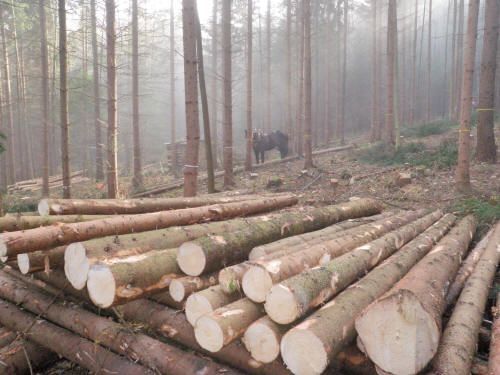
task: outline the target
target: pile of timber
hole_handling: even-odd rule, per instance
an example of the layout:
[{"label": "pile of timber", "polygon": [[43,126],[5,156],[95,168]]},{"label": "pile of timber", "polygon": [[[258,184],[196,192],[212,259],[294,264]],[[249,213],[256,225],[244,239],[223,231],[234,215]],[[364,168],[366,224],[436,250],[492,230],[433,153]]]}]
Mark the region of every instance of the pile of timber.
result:
[{"label": "pile of timber", "polygon": [[[121,373],[185,373],[320,374],[324,372],[415,374],[427,371],[437,374],[470,374],[488,295],[500,258],[500,222],[468,253],[478,224],[472,215],[461,219],[438,210],[383,211],[379,201],[363,198],[326,207],[298,207],[295,196],[282,195],[194,198],[111,200],[47,200],[40,203],[41,219],[72,217],[81,221],[56,221],[37,228],[9,231],[0,235],[0,254],[8,264],[0,273],[0,366],[26,366],[22,358],[8,363],[1,345],[5,335],[9,354],[31,349],[40,352],[40,367],[61,356],[93,372],[98,368]],[[493,336],[491,358],[498,358],[498,337]],[[167,339],[168,344],[147,335],[152,333]],[[446,325],[445,310],[452,313]],[[67,352],[73,344],[80,350]],[[98,307],[104,317],[94,314]]]},{"label": "pile of timber", "polygon": [[[10,194],[18,192],[26,193],[27,192],[35,192],[43,189],[43,182],[41,178],[31,180],[19,181],[14,184],[7,187],[7,190]],[[71,183],[73,184],[90,181],[90,179],[84,176],[85,172],[84,170],[80,170],[72,173],[70,177],[71,179]],[[62,181],[62,175],[58,175],[49,177],[49,189],[59,188],[63,186]]]}]

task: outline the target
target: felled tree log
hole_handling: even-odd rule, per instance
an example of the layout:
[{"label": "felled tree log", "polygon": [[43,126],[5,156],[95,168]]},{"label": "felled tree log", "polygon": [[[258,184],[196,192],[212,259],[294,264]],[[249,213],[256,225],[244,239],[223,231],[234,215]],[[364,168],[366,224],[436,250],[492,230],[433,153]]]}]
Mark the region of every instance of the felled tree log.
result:
[{"label": "felled tree log", "polygon": [[8,345],[15,340],[17,336],[16,333],[4,327],[0,327],[0,348],[2,348]]},{"label": "felled tree log", "polygon": [[454,304],[462,289],[466,281],[472,273],[485,250],[488,243],[490,237],[494,230],[493,227],[478,243],[473,250],[471,250],[467,257],[461,265],[459,270],[453,282],[448,290],[446,297],[446,305],[450,306]]},{"label": "felled tree log", "polygon": [[62,269],[64,265],[64,257],[65,247],[61,246],[50,250],[42,251],[38,251],[31,253],[17,254],[17,265],[21,274],[28,274],[41,271],[47,271]]},{"label": "felled tree log", "polygon": [[183,375],[200,371],[216,375],[221,370],[232,372],[229,369],[166,344],[140,333],[131,333],[122,326],[104,317],[99,316],[76,306],[69,307],[63,302],[54,301],[54,297],[31,288],[0,272],[0,297],[18,305],[29,311],[82,336],[129,358],[134,362],[138,361],[149,368],[157,370],[161,373],[176,374]]},{"label": "felled tree log", "polygon": [[356,283],[349,287],[320,309],[286,333],[281,342],[281,354],[289,369],[295,373],[319,374],[323,372],[339,352],[355,339],[354,320],[370,303],[387,291],[400,279],[421,259],[431,250],[434,245],[448,230],[453,224],[455,220],[454,215],[447,215],[405,246],[399,251]]},{"label": "felled tree log", "polygon": [[483,318],[484,310],[488,299],[489,289],[494,279],[500,259],[500,223],[498,223],[490,238],[481,258],[467,280],[440,341],[437,354],[433,360],[432,366],[435,374],[443,374],[466,375],[470,374],[474,356],[476,351],[479,331]]},{"label": "felled tree log", "polygon": [[41,216],[56,215],[119,215],[138,214],[179,209],[192,208],[210,205],[237,202],[256,199],[262,199],[262,197],[257,195],[213,196],[208,195],[207,196],[186,198],[185,197],[169,198],[116,199],[42,199],[38,205],[38,211]]},{"label": "felled tree log", "polygon": [[291,327],[288,325],[279,325],[273,321],[266,315],[249,325],[244,334],[242,341],[253,358],[258,361],[264,363],[269,363],[277,359],[280,353],[280,343],[283,336]]},{"label": "felled tree log", "polygon": [[382,298],[368,307],[356,321],[356,328],[366,353],[370,358],[381,370],[394,374],[415,374],[422,370],[436,354],[441,335],[442,315],[446,306],[445,298],[447,289],[457,273],[462,258],[467,250],[476,228],[476,219],[472,216],[468,216],[459,222],[446,237],[441,240],[432,251]]},{"label": "felled tree log", "polygon": [[378,264],[390,256],[400,248],[424,231],[442,217],[443,213],[438,210],[424,217],[408,224],[373,241],[359,247],[335,259],[321,267],[310,269],[273,286],[266,297],[265,309],[270,318],[280,324],[288,324],[298,319],[314,308],[327,301],[361,277]]},{"label": "felled tree log", "polygon": [[303,251],[270,261],[255,261],[253,265],[244,275],[242,281],[242,287],[245,295],[255,302],[264,302],[268,293],[274,284],[298,274],[309,268],[317,266],[319,264],[325,264],[331,260],[348,252],[357,247],[373,240],[383,235],[424,215],[424,210],[412,211],[403,213],[390,218],[377,221],[372,224],[368,224],[346,231],[343,236],[303,250]]},{"label": "felled tree log", "polygon": [[188,297],[186,301],[185,308],[186,316],[189,323],[194,326],[198,318],[215,310],[221,307],[229,304],[239,299],[240,297],[238,293],[226,294],[218,285],[213,286],[195,293]]},{"label": "felled tree log", "polygon": [[56,270],[49,273],[41,272],[34,273],[33,275],[36,280],[45,284],[46,285],[41,287],[47,290],[47,286],[63,292],[64,293],[75,298],[76,300],[80,300],[85,301],[91,303],[90,298],[86,289],[78,290],[72,287],[72,286],[65,277],[64,273],[60,270]]},{"label": "felled tree log", "polygon": [[6,256],[11,257],[21,253],[25,253],[43,250],[66,244],[107,236],[139,232],[179,225],[186,225],[209,220],[223,220],[235,217],[265,212],[297,204],[297,198],[293,196],[281,196],[275,198],[259,199],[248,201],[169,211],[123,216],[116,216],[110,218],[79,223],[73,223],[32,229],[24,231],[8,232],[0,235],[0,257]]},{"label": "felled tree log", "polygon": [[253,248],[249,255],[250,260],[222,269],[219,273],[218,280],[223,290],[227,293],[232,293],[241,289],[241,282],[245,273],[252,267],[252,260],[260,260],[267,261],[278,258],[301,251],[304,247],[313,246],[323,242],[335,239],[343,235],[345,230],[351,229],[383,218],[391,216],[391,212],[387,212],[380,214],[365,218],[353,219],[333,225],[321,230],[307,233],[287,238],[264,245]]},{"label": "felled tree log", "polygon": [[27,332],[30,341],[53,351],[71,361],[90,371],[97,373],[102,372],[137,375],[148,374],[153,373],[146,368],[110,352],[102,347],[94,343],[46,321],[40,319],[35,315],[22,311],[16,306],[5,301],[0,301],[0,322],[5,326],[12,330],[17,331]]},{"label": "felled tree log", "polygon": [[28,374],[32,371],[43,367],[57,360],[58,358],[57,354],[48,349],[41,346],[31,341],[19,339],[0,349],[0,373],[5,374]]},{"label": "felled tree log", "polygon": [[315,209],[305,214],[298,212],[291,212],[272,221],[265,218],[248,227],[235,232],[222,233],[215,236],[205,236],[193,241],[183,243],[179,248],[177,261],[182,271],[188,275],[195,276],[220,269],[222,265],[231,265],[245,260],[253,247],[286,237],[325,227],[336,222],[355,217],[366,216],[380,212],[380,206],[376,201],[369,199],[360,199],[347,203]]},{"label": "felled tree log", "polygon": [[188,276],[178,278],[171,281],[169,288],[169,292],[175,302],[182,302],[192,294],[215,285],[217,284],[217,273],[212,274],[206,275],[198,277]]},{"label": "felled tree log", "polygon": [[210,352],[217,352],[227,345],[243,335],[249,325],[261,317],[265,314],[262,307],[246,298],[243,298],[220,308],[202,316],[196,321],[194,329],[197,342],[204,349]]},{"label": "felled tree log", "polygon": [[497,295],[497,301],[496,308],[493,309],[494,322],[491,334],[490,348],[488,365],[489,375],[495,375],[500,373],[500,292]]},{"label": "felled tree log", "polygon": [[[148,300],[137,300],[118,307],[117,309],[126,320],[139,322],[145,324],[153,330],[167,338],[175,341],[187,347],[197,351],[206,352],[198,344],[195,338],[193,329],[186,319],[186,317],[183,313]],[[275,361],[269,364],[265,364],[255,361],[239,342],[233,342],[216,353],[210,353],[210,356],[241,370],[251,374],[278,375],[290,374],[281,362]]]},{"label": "felled tree log", "polygon": [[74,223],[102,219],[109,216],[105,215],[84,215],[50,216],[51,217],[33,216],[10,215],[8,216],[0,217],[0,232],[7,232],[18,231],[53,225],[63,223]]},{"label": "felled tree log", "polygon": [[162,291],[163,290],[168,290],[171,280],[180,276],[181,272],[176,261],[177,249],[166,249],[153,251],[139,255],[121,258],[112,258],[102,262],[94,264],[90,269],[88,276],[87,287],[88,292],[91,299],[96,305],[102,308],[107,308]]}]

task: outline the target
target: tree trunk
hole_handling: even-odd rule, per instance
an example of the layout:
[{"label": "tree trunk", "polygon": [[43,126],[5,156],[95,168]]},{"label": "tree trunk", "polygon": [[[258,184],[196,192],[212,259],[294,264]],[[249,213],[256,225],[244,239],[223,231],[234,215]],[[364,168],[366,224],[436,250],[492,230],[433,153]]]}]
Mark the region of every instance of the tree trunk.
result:
[{"label": "tree trunk", "polygon": [[266,93],[265,110],[264,131],[265,133],[270,134],[272,130],[271,121],[272,116],[271,115],[272,90],[271,75],[271,64],[272,66],[271,49],[272,38],[271,31],[271,0],[267,0],[266,25]]},{"label": "tree trunk", "polygon": [[207,169],[207,188],[209,194],[215,193],[215,187],[214,168],[212,146],[212,142],[210,120],[207,93],[205,81],[205,75],[203,55],[203,49],[201,28],[197,8],[195,5],[196,21],[195,25],[196,29],[197,54],[198,62],[198,69],[200,90],[203,118],[203,124],[205,143],[205,149]]},{"label": "tree trunk", "polygon": [[270,318],[280,324],[289,324],[305,315],[314,308],[327,301],[368,272],[378,264],[390,256],[433,224],[444,214],[440,211],[436,211],[428,215],[391,232],[365,245],[359,247],[346,254],[335,259],[321,267],[310,269],[273,286],[266,297],[265,309]]},{"label": "tree trunk", "polygon": [[378,61],[377,56],[378,52],[377,47],[377,0],[372,0],[371,7],[372,5],[372,73],[372,109],[371,128],[370,141],[372,142],[376,141],[376,137],[378,125],[379,112],[378,93],[378,78],[377,73],[378,69],[377,64]]},{"label": "tree trunk", "polygon": [[141,150],[139,115],[139,53],[138,8],[137,0],[133,0],[132,3],[132,122],[133,144],[133,178],[132,183],[134,191],[143,190],[143,185]]},{"label": "tree trunk", "polygon": [[64,265],[64,255],[65,247],[61,246],[47,251],[38,251],[31,253],[18,254],[16,259],[19,270],[22,274],[29,274],[40,271],[50,272],[57,269],[63,269]]},{"label": "tree trunk", "polygon": [[104,218],[108,216],[91,215],[89,216],[73,215],[66,215],[62,216],[48,216],[44,217],[38,216],[8,216],[0,217],[0,232],[4,232],[19,231],[57,224],[58,223],[70,223],[94,220]]},{"label": "tree trunk", "polygon": [[497,57],[497,50],[500,21],[500,3],[496,0],[486,0],[485,11],[485,27],[484,38],[481,62],[481,71],[479,89],[477,136],[476,156],[478,161],[494,164],[497,159],[497,147],[495,143],[494,126],[494,121],[495,105],[494,101],[495,97],[495,84]]},{"label": "tree trunk", "polygon": [[296,151],[294,146],[295,142],[295,132],[292,113],[292,43],[291,39],[292,33],[292,0],[287,0],[286,5],[287,12],[286,25],[286,85],[287,95],[286,112],[287,110],[286,119],[286,132],[289,138],[289,144],[291,147],[292,151]]},{"label": "tree trunk", "polygon": [[[139,322],[146,325],[159,334],[170,340],[173,340],[191,349],[204,352],[202,348],[197,344],[192,327],[187,321],[186,317],[183,313],[158,304],[148,300],[138,300],[122,306],[118,308],[124,319]],[[236,342],[230,344],[217,353],[211,353],[210,356],[250,374],[275,375],[284,375],[289,373],[280,361],[275,361],[269,364],[265,364],[259,363],[253,360],[250,355],[240,343]]]},{"label": "tree trunk", "polygon": [[463,75],[464,55],[463,51],[464,47],[464,24],[465,4],[465,0],[460,0],[459,4],[458,15],[458,30],[457,35],[456,58],[456,68],[455,77],[456,83],[455,110],[454,117],[455,121],[459,121],[461,112],[462,100],[462,90],[464,77]]},{"label": "tree trunk", "polygon": [[223,56],[223,64],[224,116],[223,138],[224,180],[224,188],[228,188],[234,184],[233,169],[233,147],[232,124],[232,64],[231,60],[232,56],[231,47],[231,12],[232,0],[222,0],[222,34]]},{"label": "tree trunk", "polygon": [[172,145],[171,152],[171,163],[174,176],[178,175],[177,165],[178,167],[177,152],[176,127],[176,87],[175,76],[176,72],[175,65],[175,23],[174,0],[171,0],[170,5],[170,75],[170,141]]},{"label": "tree trunk", "polygon": [[[395,373],[416,374],[424,368],[436,353],[441,335],[442,315],[446,306],[445,298],[448,287],[458,271],[461,259],[467,250],[476,228],[476,221],[473,216],[468,216],[457,224],[446,237],[441,240],[432,251],[381,299],[369,307],[356,322],[356,327],[366,353],[379,368],[386,372]],[[379,350],[384,347],[384,354]],[[407,314],[413,317],[410,321]]]},{"label": "tree trunk", "polygon": [[280,351],[280,343],[283,336],[290,328],[290,326],[280,325],[271,320],[267,315],[250,324],[249,326],[245,331],[242,341],[248,351],[255,360],[264,363],[271,363],[279,357]]},{"label": "tree trunk", "polygon": [[58,360],[57,354],[31,341],[23,339],[19,339],[0,349],[0,370],[6,374],[28,374],[35,370],[42,368]]},{"label": "tree trunk", "polygon": [[61,163],[62,167],[63,185],[63,198],[71,198],[70,175],[69,142],[69,129],[68,106],[67,66],[67,46],[66,23],[66,0],[58,0],[59,37],[59,54],[60,90],[60,109],[61,143],[61,155],[62,159]]},{"label": "tree trunk", "polygon": [[465,283],[469,278],[471,274],[474,270],[477,264],[485,250],[489,240],[493,232],[492,228],[475,247],[474,249],[470,251],[466,259],[462,263],[458,272],[453,282],[449,288],[446,297],[446,305],[449,307],[455,303],[457,298],[460,294],[463,288]]},{"label": "tree trunk", "polygon": [[479,1],[469,1],[466,46],[466,51],[463,68],[461,96],[460,125],[458,151],[458,160],[456,172],[456,186],[459,191],[468,193],[471,189],[470,180],[470,134],[472,109],[473,81],[476,51],[477,29],[479,10]]},{"label": "tree trunk", "polygon": [[3,327],[0,327],[0,349],[10,344],[15,340],[16,340],[17,334]]},{"label": "tree trunk", "polygon": [[494,375],[500,373],[500,293],[498,293],[496,297],[497,304],[496,305],[496,309],[493,310],[494,322],[493,327],[491,333],[491,339],[489,355],[489,361],[488,365],[489,375]]},{"label": "tree trunk", "polygon": [[[13,304],[4,301],[0,301],[0,321],[4,326],[16,331],[29,331],[30,340],[39,345],[51,350],[84,368],[92,372],[110,372],[128,374],[147,374],[152,372],[142,366],[138,365],[110,352],[102,347],[92,342],[44,320],[39,319],[37,316],[23,311]],[[92,360],[87,359],[90,354]]]},{"label": "tree trunk", "polygon": [[43,0],[39,0],[40,27],[41,57],[42,94],[43,124],[42,147],[42,179],[43,181],[42,196],[47,197],[49,196],[49,105],[48,101],[49,97],[48,76],[48,60],[47,41],[46,20],[46,16],[44,2]]},{"label": "tree trunk", "polygon": [[497,267],[500,260],[500,223],[498,223],[491,236],[484,252],[476,266],[467,280],[449,321],[443,333],[436,356],[433,361],[433,371],[438,374],[445,374],[468,375],[471,371],[472,363],[477,347],[478,334],[483,320],[483,315],[488,299],[489,289],[494,280]]},{"label": "tree trunk", "polygon": [[409,123],[414,126],[415,122],[417,97],[417,56],[418,34],[418,18],[419,0],[415,0],[414,19],[413,32],[412,59],[412,74],[410,86],[411,88],[411,99],[410,118]]},{"label": "tree trunk", "polygon": [[198,277],[188,276],[173,279],[170,283],[169,292],[175,302],[182,302],[186,299],[192,294],[199,291],[210,287],[216,285],[218,281],[216,272],[211,274],[206,275]]},{"label": "tree trunk", "polygon": [[201,347],[210,352],[217,352],[238,338],[242,336],[249,325],[264,315],[264,312],[261,306],[246,298],[243,298],[217,309],[210,313],[204,315],[197,319],[194,329],[196,340]]},{"label": "tree trunk", "polygon": [[91,34],[92,44],[93,66],[93,73],[94,117],[95,147],[95,177],[96,181],[101,181],[104,179],[103,162],[103,150],[101,130],[102,122],[101,123],[100,105],[99,59],[97,43],[97,31],[96,8],[96,0],[91,0],[90,4],[91,18]]},{"label": "tree trunk", "polygon": [[219,72],[218,65],[218,31],[219,27],[217,22],[218,20],[218,10],[219,0],[213,0],[212,17],[212,34],[211,47],[212,53],[211,68],[212,72],[211,87],[211,110],[212,118],[211,122],[213,126],[213,146],[214,164],[214,168],[218,170],[219,149],[218,145],[219,143],[218,120],[218,82],[219,78],[218,73]]},{"label": "tree trunk", "polygon": [[107,348],[147,367],[158,370],[162,373],[182,374],[193,373],[197,371],[202,371],[212,374],[216,374],[220,371],[230,370],[211,361],[199,357],[154,339],[144,334],[138,333],[130,333],[122,326],[105,317],[98,316],[80,307],[65,305],[64,301],[54,303],[54,297],[37,291],[22,283],[1,273],[0,278],[2,282],[0,289],[0,295],[5,299],[13,303],[20,304],[23,308],[89,340],[95,341]]},{"label": "tree trunk", "polygon": [[247,64],[246,87],[246,148],[245,171],[252,171],[253,134],[252,113],[252,101],[253,95],[252,90],[253,68],[252,63],[253,65],[253,0],[248,0],[247,17]]},{"label": "tree trunk", "polygon": [[[120,199],[73,199],[69,200],[59,199],[44,199],[39,202],[38,207],[38,212],[43,217],[31,217],[36,218],[40,221],[47,221],[51,220],[55,222],[56,218],[51,218],[46,215],[61,215],[62,222],[71,222],[71,219],[65,220],[65,215],[123,215],[138,214],[199,207],[216,204],[221,204],[239,202],[251,200],[262,199],[262,196],[254,195],[239,195],[234,196],[203,196],[188,198],[179,197],[177,198],[164,198]],[[16,220],[25,220],[30,217],[25,216],[16,218]],[[75,221],[85,221],[83,220],[72,220]]]},{"label": "tree trunk", "polygon": [[227,305],[241,298],[238,294],[226,294],[218,284],[190,295],[186,300],[185,309],[187,321],[194,327],[198,319],[202,316],[210,313],[219,308]]},{"label": "tree trunk", "polygon": [[298,156],[303,156],[303,143],[304,139],[303,135],[304,123],[304,61],[305,51],[304,18],[303,14],[304,10],[304,5],[302,0],[297,5],[297,28],[299,48],[298,59],[298,78],[297,111],[297,125],[296,134],[299,134],[296,140],[297,148],[296,146]]},{"label": "tree trunk", "polygon": [[346,96],[347,66],[347,46],[348,24],[348,9],[349,7],[348,0],[344,0],[343,11],[343,25],[342,60],[341,92],[340,115],[340,120],[338,126],[338,137],[340,140],[341,145],[345,145],[345,116]]},{"label": "tree trunk", "polygon": [[432,0],[429,0],[429,8],[428,29],[428,33],[427,70],[427,89],[426,112],[426,121],[429,123],[431,120],[431,105],[432,97],[431,93],[432,81],[432,8],[433,4]]},{"label": "tree trunk", "polygon": [[242,289],[247,297],[256,302],[264,302],[268,293],[274,284],[298,274],[309,268],[315,267],[319,264],[325,264],[332,259],[344,254],[355,248],[373,240],[385,234],[422,216],[426,212],[420,211],[406,213],[387,219],[380,220],[372,224],[367,224],[347,231],[339,238],[308,248],[296,253],[279,258],[279,260],[263,261],[258,261],[254,262],[254,266],[245,273],[242,282]]},{"label": "tree trunk", "polygon": [[108,308],[160,292],[169,288],[171,280],[180,276],[181,272],[176,261],[177,249],[156,250],[139,255],[133,255],[128,257],[112,258],[98,263],[90,267],[87,283],[87,289],[92,302],[100,308]]},{"label": "tree trunk", "polygon": [[304,43],[304,90],[305,102],[304,135],[304,169],[308,169],[313,167],[312,152],[312,81],[311,58],[311,7],[310,0],[303,0],[303,12],[304,36],[305,34]]},{"label": "tree trunk", "polygon": [[108,193],[108,198],[117,198],[118,192],[117,147],[117,130],[118,126],[117,111],[117,91],[116,68],[116,55],[115,44],[116,40],[115,13],[115,0],[105,0],[106,10],[106,35],[107,57],[107,88],[108,98],[107,109],[108,113],[107,136],[107,165],[106,169]]},{"label": "tree trunk", "polygon": [[175,226],[192,224],[198,221],[217,220],[224,220],[238,216],[247,215],[268,211],[293,205],[297,203],[297,198],[290,196],[281,197],[250,201],[243,204],[239,202],[220,205],[215,205],[179,210],[142,214],[131,216],[118,216],[107,219],[38,228],[22,232],[9,232],[0,236],[0,256],[13,256],[18,254],[47,249],[57,246],[112,235],[125,234],[135,232],[141,232]]},{"label": "tree trunk", "polygon": [[230,265],[245,260],[253,247],[267,243],[289,236],[306,232],[310,230],[318,229],[344,219],[373,214],[379,212],[378,204],[372,200],[357,200],[346,204],[316,209],[307,213],[288,213],[271,221],[265,218],[258,221],[254,225],[237,232],[220,234],[216,236],[207,236],[191,242],[184,243],[179,247],[177,260],[182,271],[188,275],[195,276],[219,269],[225,265]]},{"label": "tree trunk", "polygon": [[184,71],[185,95],[186,104],[185,108],[186,118],[186,147],[184,171],[184,197],[196,196],[197,192],[197,179],[199,163],[199,140],[200,136],[199,121],[198,94],[197,66],[196,49],[196,24],[195,1],[191,0],[183,0],[183,8],[182,8],[183,22]]},{"label": "tree trunk", "polygon": [[425,232],[406,245],[397,253],[358,282],[343,292],[334,299],[291,330],[283,338],[281,344],[281,354],[288,368],[295,373],[311,373],[318,374],[322,372],[341,350],[354,340],[355,336],[354,320],[370,303],[387,291],[419,261],[447,231],[452,225],[455,218],[451,215],[447,215]]},{"label": "tree trunk", "polygon": [[450,91],[449,108],[449,112],[448,117],[453,120],[455,119],[455,111],[457,92],[456,74],[457,68],[456,49],[457,35],[456,37],[457,17],[457,0],[453,0],[453,19],[452,36],[451,59],[451,74],[449,79],[450,83]]},{"label": "tree trunk", "polygon": [[388,17],[387,46],[387,105],[386,122],[384,138],[385,143],[389,145],[395,144],[395,137],[394,133],[395,129],[395,115],[394,98],[396,94],[395,91],[396,90],[394,81],[395,75],[395,60],[397,37],[395,26],[396,9],[397,5],[395,0],[389,0]]}]

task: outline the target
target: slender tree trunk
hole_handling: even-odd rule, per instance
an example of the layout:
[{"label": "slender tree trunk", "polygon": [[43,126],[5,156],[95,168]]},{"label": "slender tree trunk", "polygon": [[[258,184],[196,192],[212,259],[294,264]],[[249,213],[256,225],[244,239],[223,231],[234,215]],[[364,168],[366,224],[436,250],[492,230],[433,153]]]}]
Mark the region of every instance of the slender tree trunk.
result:
[{"label": "slender tree trunk", "polygon": [[464,0],[460,0],[459,7],[458,22],[458,26],[456,58],[457,62],[456,77],[455,76],[456,84],[456,95],[455,99],[456,101],[455,114],[454,119],[460,120],[462,101],[461,90],[463,86],[463,74],[464,44],[464,21],[465,5]]},{"label": "slender tree trunk", "polygon": [[341,146],[345,144],[345,117],[346,95],[346,87],[347,65],[347,45],[348,23],[348,9],[349,5],[348,0],[344,0],[343,25],[343,42],[342,73],[341,82],[342,88],[340,113],[339,132],[338,136],[340,139]]},{"label": "slender tree trunk", "polygon": [[70,171],[69,148],[69,129],[68,106],[67,68],[67,51],[66,18],[66,0],[58,0],[59,36],[59,48],[60,94],[60,111],[61,133],[61,147],[62,167],[63,189],[63,198],[70,198],[71,194],[70,187]]},{"label": "slender tree trunk", "polygon": [[469,171],[470,167],[470,135],[473,88],[473,80],[475,61],[477,33],[478,16],[479,12],[479,0],[469,2],[466,43],[463,70],[463,80],[461,94],[461,102],[460,123],[458,151],[458,163],[456,171],[456,186],[459,191],[464,192],[469,192],[471,188]]},{"label": "slender tree trunk", "polygon": [[264,129],[266,133],[271,133],[271,104],[272,98],[271,75],[271,43],[272,39],[271,34],[271,0],[267,0],[266,30],[266,93],[267,97],[266,104],[266,113],[265,124]]},{"label": "slender tree trunk", "polygon": [[292,78],[291,74],[292,68],[292,52],[291,48],[292,22],[292,0],[287,0],[286,6],[287,6],[286,33],[286,75],[287,95],[287,99],[286,132],[289,138],[289,145],[291,145],[294,151],[295,138],[292,111]]},{"label": "slender tree trunk", "polygon": [[224,158],[224,187],[227,188],[234,185],[233,172],[233,147],[232,124],[232,73],[231,50],[231,12],[232,0],[222,0],[222,24],[223,58],[223,69],[224,75],[223,79],[224,83],[224,126],[223,139],[224,148],[223,152]]},{"label": "slender tree trunk", "polygon": [[212,142],[210,124],[210,119],[208,107],[208,102],[205,79],[202,38],[201,27],[199,19],[197,7],[195,5],[196,19],[196,37],[197,47],[198,69],[200,90],[203,118],[203,125],[205,141],[205,149],[207,169],[207,185],[208,193],[215,193],[214,165],[213,161]]},{"label": "slender tree trunk", "polygon": [[184,58],[184,75],[186,104],[185,108],[186,114],[186,147],[184,171],[184,197],[196,196],[197,192],[197,182],[200,132],[199,125],[198,90],[196,45],[196,2],[193,0],[183,0],[182,17],[183,15],[183,36]]},{"label": "slender tree trunk", "polygon": [[100,181],[104,179],[103,162],[103,150],[101,130],[100,100],[99,77],[99,59],[97,41],[96,0],[91,0],[90,4],[91,16],[91,33],[92,43],[93,65],[93,84],[94,106],[94,121],[95,143],[95,177],[96,181]]},{"label": "slender tree trunk", "polygon": [[448,85],[449,73],[448,68],[449,70],[449,57],[448,53],[449,47],[449,25],[451,12],[451,8],[452,0],[448,0],[447,14],[446,21],[445,41],[444,66],[443,86],[444,92],[444,97],[442,111],[442,117],[446,119],[447,113],[447,109],[449,105],[450,94]]},{"label": "slender tree trunk", "polygon": [[212,23],[212,56],[211,67],[212,71],[211,90],[212,94],[211,101],[211,108],[212,120],[211,122],[213,130],[213,146],[214,164],[214,168],[218,170],[219,149],[218,145],[219,143],[218,120],[218,44],[218,31],[219,29],[217,21],[218,8],[219,0],[213,0]]},{"label": "slender tree trunk", "polygon": [[178,173],[177,167],[178,163],[177,152],[176,129],[176,101],[175,64],[175,21],[174,4],[174,0],[171,0],[170,7],[170,100],[171,104],[170,113],[170,128],[171,132],[170,136],[171,148],[171,156],[172,170],[175,177]]},{"label": "slender tree trunk", "polygon": [[132,107],[133,149],[133,186],[134,190],[141,190],[143,186],[142,166],[141,155],[140,127],[139,122],[139,54],[138,7],[137,0],[132,0]]},{"label": "slender tree trunk", "polygon": [[302,0],[298,6],[297,27],[299,46],[298,65],[299,69],[298,74],[298,86],[299,84],[297,100],[298,98],[297,109],[297,127],[296,132],[298,135],[297,140],[297,152],[299,156],[303,156],[303,136],[304,120],[303,116],[304,110],[304,43],[303,4]]},{"label": "slender tree trunk", "polygon": [[[252,85],[253,69],[252,70],[253,59],[253,0],[248,0],[247,17],[247,69],[246,106],[247,104],[246,113],[246,151],[245,170],[251,171],[252,167],[253,136],[252,113]],[[290,85],[289,77],[287,77],[287,85]],[[287,34],[287,41],[289,42],[290,36]],[[287,64],[288,70],[290,62],[288,60]],[[289,95],[290,91],[287,91],[287,95]],[[288,54],[289,52],[289,43],[288,45]]]},{"label": "slender tree trunk", "polygon": [[394,80],[395,76],[395,43],[397,39],[395,38],[396,34],[395,26],[396,6],[396,0],[389,0],[388,17],[387,46],[387,105],[386,124],[384,138],[385,143],[390,144],[394,144],[395,116],[394,109],[395,84]]},{"label": "slender tree trunk", "polygon": [[7,137],[7,171],[8,181],[14,184],[17,180],[15,150],[16,141],[15,138],[11,94],[10,66],[5,33],[6,24],[4,22],[3,15],[4,5],[0,5],[0,22],[3,53],[4,83],[4,104],[7,114],[7,125],[5,134]]},{"label": "slender tree trunk", "polygon": [[477,147],[476,149],[478,161],[487,162],[494,164],[497,159],[497,147],[495,143],[494,126],[494,118],[495,110],[494,106],[495,90],[495,84],[497,57],[497,50],[500,20],[500,2],[497,0],[486,0],[485,11],[485,30],[481,63],[481,71],[479,91],[479,100],[477,134]]},{"label": "slender tree trunk", "polygon": [[118,194],[117,148],[117,92],[115,44],[116,40],[115,11],[115,0],[106,0],[106,31],[107,59],[108,103],[107,107],[108,113],[107,146],[107,172],[108,198],[116,198]]},{"label": "slender tree trunk", "polygon": [[428,38],[427,69],[427,91],[426,114],[426,121],[430,123],[431,117],[431,102],[432,70],[432,7],[433,5],[432,0],[429,0],[429,7],[428,30]]},{"label": "slender tree trunk", "polygon": [[39,0],[40,26],[41,55],[42,97],[43,121],[42,151],[43,149],[42,164],[42,197],[49,197],[49,162],[50,164],[49,155],[49,101],[48,62],[47,34],[46,27],[46,16],[44,0]]},{"label": "slender tree trunk", "polygon": [[378,95],[377,58],[377,0],[372,0],[372,63],[372,108],[371,131],[370,139],[373,143],[376,139],[376,135],[378,124],[378,109],[379,111]]},{"label": "slender tree trunk", "polygon": [[456,44],[457,38],[456,34],[457,18],[457,0],[453,0],[453,22],[452,31],[451,62],[451,73],[449,79],[450,94],[449,105],[449,118],[455,121],[455,109],[457,92],[455,79],[456,79],[457,62],[456,57]]},{"label": "slender tree trunk", "polygon": [[304,78],[305,108],[304,131],[304,157],[305,155],[304,168],[307,169],[313,167],[312,152],[312,79],[311,56],[311,5],[310,0],[303,0],[303,16],[304,32],[305,36],[304,41]]}]

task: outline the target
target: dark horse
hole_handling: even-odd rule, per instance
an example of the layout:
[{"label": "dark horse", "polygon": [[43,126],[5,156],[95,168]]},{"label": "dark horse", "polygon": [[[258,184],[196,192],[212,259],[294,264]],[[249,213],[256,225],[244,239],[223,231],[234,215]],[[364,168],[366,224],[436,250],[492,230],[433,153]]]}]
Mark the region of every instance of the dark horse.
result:
[{"label": "dark horse", "polygon": [[282,159],[288,155],[288,137],[289,136],[278,130],[269,134],[265,134],[261,132],[254,131],[252,135],[253,147],[256,159],[257,164],[265,162],[264,161],[265,152],[277,148],[279,151]]}]

